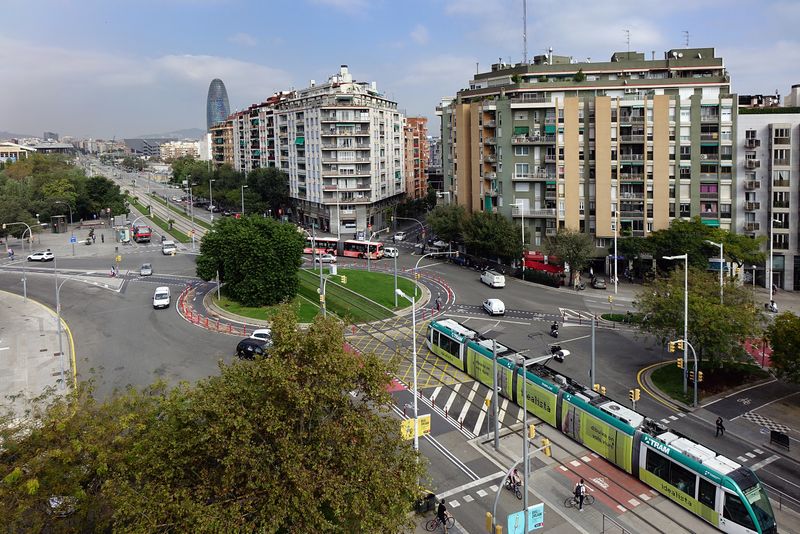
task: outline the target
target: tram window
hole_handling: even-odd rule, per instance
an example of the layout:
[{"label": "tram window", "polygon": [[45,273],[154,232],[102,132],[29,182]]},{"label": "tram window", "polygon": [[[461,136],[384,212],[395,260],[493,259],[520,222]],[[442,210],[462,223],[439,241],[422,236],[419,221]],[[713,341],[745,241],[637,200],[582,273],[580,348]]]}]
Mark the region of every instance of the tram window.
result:
[{"label": "tram window", "polygon": [[739,497],[733,494],[725,493],[725,503],[723,511],[723,517],[748,529],[755,530],[755,526],[746,508]]},{"label": "tram window", "polygon": [[679,490],[693,497],[695,494],[696,475],[683,467],[673,462],[672,463],[670,471],[670,483]]},{"label": "tram window", "polygon": [[698,500],[703,504],[710,508],[715,509],[716,486],[710,482],[700,477],[699,484]]},{"label": "tram window", "polygon": [[652,450],[648,449],[646,460],[646,470],[653,473],[656,476],[664,480],[669,481],[670,465],[670,460]]},{"label": "tram window", "polygon": [[436,344],[446,351],[448,353],[457,357],[459,356],[459,344],[454,340],[443,334],[439,333],[439,338]]}]

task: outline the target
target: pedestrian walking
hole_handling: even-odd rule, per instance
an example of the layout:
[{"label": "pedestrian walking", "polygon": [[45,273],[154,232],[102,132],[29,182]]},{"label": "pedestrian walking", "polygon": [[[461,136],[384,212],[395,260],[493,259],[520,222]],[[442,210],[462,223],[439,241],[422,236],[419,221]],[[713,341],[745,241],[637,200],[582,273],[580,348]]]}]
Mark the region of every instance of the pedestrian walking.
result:
[{"label": "pedestrian walking", "polygon": [[579,507],[579,511],[583,512],[583,505],[585,497],[586,492],[586,488],[584,483],[584,479],[581,478],[579,482],[575,485],[574,495],[578,501]]},{"label": "pedestrian walking", "polygon": [[92,242],[95,243],[96,243],[96,235],[92,234]]},{"label": "pedestrian walking", "polygon": [[101,243],[104,243],[104,234],[101,233]]},{"label": "pedestrian walking", "polygon": [[721,435],[725,436],[724,435],[725,427],[724,429],[723,420],[721,417],[718,417],[716,421],[716,433],[715,437],[719,437]]},{"label": "pedestrian walking", "polygon": [[437,310],[437,312],[440,312],[441,310],[441,301],[439,297],[437,297],[435,301]]}]

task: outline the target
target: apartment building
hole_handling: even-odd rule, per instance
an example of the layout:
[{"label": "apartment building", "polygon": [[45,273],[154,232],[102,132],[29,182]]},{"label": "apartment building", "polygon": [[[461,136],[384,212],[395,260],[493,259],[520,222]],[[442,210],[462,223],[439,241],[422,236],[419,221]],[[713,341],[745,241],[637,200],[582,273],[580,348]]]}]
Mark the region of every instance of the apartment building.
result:
[{"label": "apartment building", "polygon": [[413,199],[423,198],[427,191],[427,177],[429,154],[427,128],[428,119],[424,117],[408,117],[404,126],[405,160],[405,188],[407,197]]},{"label": "apartment building", "polygon": [[[800,191],[797,180],[800,175],[800,107],[750,106],[751,100],[744,107],[740,106],[738,118],[737,151],[737,175],[741,177],[736,190],[737,204],[736,231],[750,236],[766,236],[765,250],[768,254],[771,242],[773,256],[772,283],[780,288],[788,290],[800,290],[800,214],[798,202]],[[757,282],[763,286],[768,276],[769,269],[758,266],[756,273]]]},{"label": "apartment building", "polygon": [[404,117],[397,109],[397,104],[378,92],[376,84],[354,81],[346,65],[342,65],[338,73],[321,85],[312,80],[309,87],[301,90],[278,93],[266,101],[234,114],[212,127],[212,156],[215,165],[229,164],[238,171],[249,172],[256,168],[276,167],[288,173],[290,196],[295,206],[291,218],[304,225],[314,225],[324,231],[340,235],[357,234],[363,236],[389,226],[390,208],[402,199],[406,192],[403,131]]},{"label": "apartment building", "polygon": [[477,74],[455,98],[443,99],[436,113],[441,116],[444,187],[454,201],[473,212],[482,210],[500,213],[525,226],[525,246],[535,248],[564,226],[593,234],[599,256],[604,255],[615,234],[641,236],[668,226],[671,219],[698,215],[710,226],[731,228],[736,216],[733,194],[736,182],[736,97],[730,93],[730,80],[723,63],[711,47],[667,50],[662,60],[636,52],[617,52],[606,62],[576,61],[569,57],[550,54],[536,56],[530,64],[493,64],[490,71]]},{"label": "apartment building", "polygon": [[162,159],[174,159],[186,156],[196,157],[200,156],[200,141],[193,141],[187,140],[185,141],[170,141],[160,144],[160,155]]}]

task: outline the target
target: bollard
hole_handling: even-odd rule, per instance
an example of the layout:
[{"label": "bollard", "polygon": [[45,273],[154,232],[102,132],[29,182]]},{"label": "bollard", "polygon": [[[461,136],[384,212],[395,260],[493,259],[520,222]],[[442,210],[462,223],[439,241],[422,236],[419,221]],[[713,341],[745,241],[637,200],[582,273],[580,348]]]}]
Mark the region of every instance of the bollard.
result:
[{"label": "bollard", "polygon": [[216,331],[219,331],[219,318],[217,318],[216,321]]},{"label": "bollard", "polygon": [[448,416],[448,409],[449,408],[445,407],[444,412],[445,417],[447,420]]},{"label": "bollard", "polygon": [[404,404],[403,409],[403,415],[405,419],[406,416],[406,411],[407,405]]},{"label": "bollard", "polygon": [[433,397],[431,399],[431,405],[432,409],[435,409],[435,403],[436,399],[437,398]]},{"label": "bollard", "polygon": [[228,325],[228,333],[232,333],[232,326],[230,322]]},{"label": "bollard", "polygon": [[460,430],[463,430],[463,418],[461,419],[459,419]]},{"label": "bollard", "polygon": [[209,324],[208,317],[206,317],[205,320],[205,328],[208,328]]},{"label": "bollard", "polygon": [[356,327],[354,324],[352,327],[352,334],[355,335],[356,333]]},{"label": "bollard", "polygon": [[244,324],[242,329],[243,333],[243,335],[247,336],[246,329],[246,324]]}]

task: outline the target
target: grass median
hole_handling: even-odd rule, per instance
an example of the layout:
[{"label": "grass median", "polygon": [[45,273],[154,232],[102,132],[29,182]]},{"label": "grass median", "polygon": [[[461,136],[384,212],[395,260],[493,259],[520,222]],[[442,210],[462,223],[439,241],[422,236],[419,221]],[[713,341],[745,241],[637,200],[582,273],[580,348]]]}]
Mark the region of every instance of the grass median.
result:
[{"label": "grass median", "polygon": [[173,237],[177,241],[183,243],[187,243],[191,242],[191,238],[187,235],[174,228],[170,228],[169,222],[162,219],[162,218],[154,214],[147,215],[150,210],[146,206],[142,204],[134,197],[129,195],[127,198],[129,203],[143,215],[145,215],[156,225]]},{"label": "grass median", "polygon": [[[217,299],[214,294],[214,302],[223,309],[229,312],[240,316],[263,321],[270,320],[277,311],[280,305],[270,306],[250,307],[244,306],[230,299],[223,294],[221,299]],[[320,309],[316,303],[302,296],[298,295],[291,303],[296,311],[298,321],[302,323],[310,323],[318,313]]]},{"label": "grass median", "polygon": [[[172,204],[168,201],[153,193],[149,195],[155,200],[168,208],[168,209],[185,218],[191,217],[191,215],[183,210],[178,208]],[[205,228],[208,230],[212,230],[212,226],[199,218],[195,218],[195,224],[196,224]]]}]

